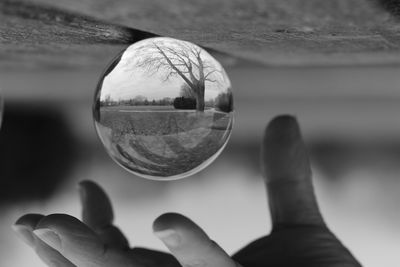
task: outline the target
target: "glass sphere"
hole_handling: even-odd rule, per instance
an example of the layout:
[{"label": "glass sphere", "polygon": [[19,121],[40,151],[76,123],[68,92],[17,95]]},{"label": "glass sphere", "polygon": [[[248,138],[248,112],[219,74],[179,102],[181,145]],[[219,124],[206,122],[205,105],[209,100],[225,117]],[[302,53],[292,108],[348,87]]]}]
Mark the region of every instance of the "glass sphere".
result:
[{"label": "glass sphere", "polygon": [[95,93],[93,112],[96,130],[109,155],[120,165],[129,171],[144,178],[163,180],[180,179],[196,173],[210,164],[221,152],[227,143],[231,133],[233,122],[233,98],[229,79],[221,64],[202,48],[189,42],[168,38],[159,37],[147,39],[134,43],[121,53],[110,65],[101,78]]}]

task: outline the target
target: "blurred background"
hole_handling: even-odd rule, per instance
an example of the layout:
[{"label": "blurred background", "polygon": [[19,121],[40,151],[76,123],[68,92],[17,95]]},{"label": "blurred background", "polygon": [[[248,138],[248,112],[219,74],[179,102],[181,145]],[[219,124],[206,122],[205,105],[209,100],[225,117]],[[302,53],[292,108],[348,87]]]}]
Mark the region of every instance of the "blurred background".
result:
[{"label": "blurred background", "polygon": [[[266,194],[259,168],[259,148],[263,131],[267,122],[279,113],[297,115],[312,158],[315,188],[322,212],[329,226],[365,266],[398,266],[400,262],[398,253],[400,241],[400,68],[398,6],[394,1],[333,1],[325,6],[314,1],[239,1],[197,4],[174,1],[170,3],[120,0],[109,10],[106,1],[58,2],[36,0],[27,2],[5,1],[0,3],[0,86],[5,103],[0,139],[0,266],[44,266],[33,252],[12,233],[11,226],[23,213],[66,213],[79,217],[81,212],[76,183],[84,179],[94,180],[104,187],[113,201],[117,223],[133,245],[166,250],[151,232],[152,221],[162,213],[174,211],[187,215],[204,228],[211,237],[231,254],[249,242],[268,233],[271,228]],[[152,33],[182,38],[206,46],[224,64],[232,82],[235,105],[235,123],[233,133],[228,145],[219,158],[205,170],[184,180],[161,182],[146,180],[128,173],[113,162],[106,153],[95,133],[91,110],[95,87],[103,71],[112,58],[129,43],[154,34]],[[221,14],[207,13],[215,3],[224,8]],[[217,15],[220,22],[211,30],[208,23],[215,22]],[[187,21],[193,14],[198,24],[192,24]],[[182,15],[171,22],[167,21],[176,13]],[[244,25],[234,23],[239,17]],[[85,13],[77,15],[76,10]]]}]

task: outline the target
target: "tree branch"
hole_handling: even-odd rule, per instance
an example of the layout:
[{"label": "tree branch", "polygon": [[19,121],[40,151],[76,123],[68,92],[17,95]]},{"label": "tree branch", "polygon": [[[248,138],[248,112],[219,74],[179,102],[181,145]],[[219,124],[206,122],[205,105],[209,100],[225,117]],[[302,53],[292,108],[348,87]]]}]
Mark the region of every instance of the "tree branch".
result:
[{"label": "tree branch", "polygon": [[178,75],[182,77],[182,78],[189,86],[194,87],[193,83],[175,66],[160,47],[156,44],[154,44],[157,48],[159,52],[163,55],[165,59],[169,64],[177,73]]}]

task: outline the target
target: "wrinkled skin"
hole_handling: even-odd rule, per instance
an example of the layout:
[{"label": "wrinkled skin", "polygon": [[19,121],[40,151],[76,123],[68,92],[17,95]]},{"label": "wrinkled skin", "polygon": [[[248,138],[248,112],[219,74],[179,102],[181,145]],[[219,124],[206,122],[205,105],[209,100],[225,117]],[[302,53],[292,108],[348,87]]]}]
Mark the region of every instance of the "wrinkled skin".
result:
[{"label": "wrinkled skin", "polygon": [[156,219],[153,225],[154,232],[164,243],[172,254],[170,254],[139,248],[130,248],[126,239],[119,229],[113,225],[113,213],[110,201],[104,191],[95,183],[88,181],[80,183],[83,212],[82,221],[66,214],[53,214],[46,216],[38,214],[27,214],[18,219],[14,227],[17,234],[31,247],[48,266],[67,267],[77,266],[82,267],[100,267],[104,266],[123,267],[180,267],[240,267],[296,266],[319,267],[356,267],[361,266],[351,254],[330,231],[325,224],[319,210],[313,190],[310,167],[307,152],[301,137],[299,126],[292,116],[279,116],[270,122],[266,130],[262,146],[262,168],[266,183],[273,226],[273,230],[269,235],[251,243],[231,257],[206,235],[202,229],[189,219],[181,215],[170,213],[162,215]]}]

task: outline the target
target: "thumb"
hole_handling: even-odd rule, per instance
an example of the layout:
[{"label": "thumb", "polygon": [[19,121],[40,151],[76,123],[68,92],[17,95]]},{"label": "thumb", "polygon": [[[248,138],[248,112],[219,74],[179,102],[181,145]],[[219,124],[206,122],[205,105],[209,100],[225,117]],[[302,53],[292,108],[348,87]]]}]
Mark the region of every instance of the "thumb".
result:
[{"label": "thumb", "polygon": [[227,253],[220,248],[216,243],[211,240],[202,229],[189,219],[181,215],[172,213],[167,213],[157,218],[153,225],[153,230],[155,234],[167,247],[180,263],[182,266],[193,267],[193,266],[200,267],[210,266],[227,267],[238,267],[240,265],[232,260]]}]

